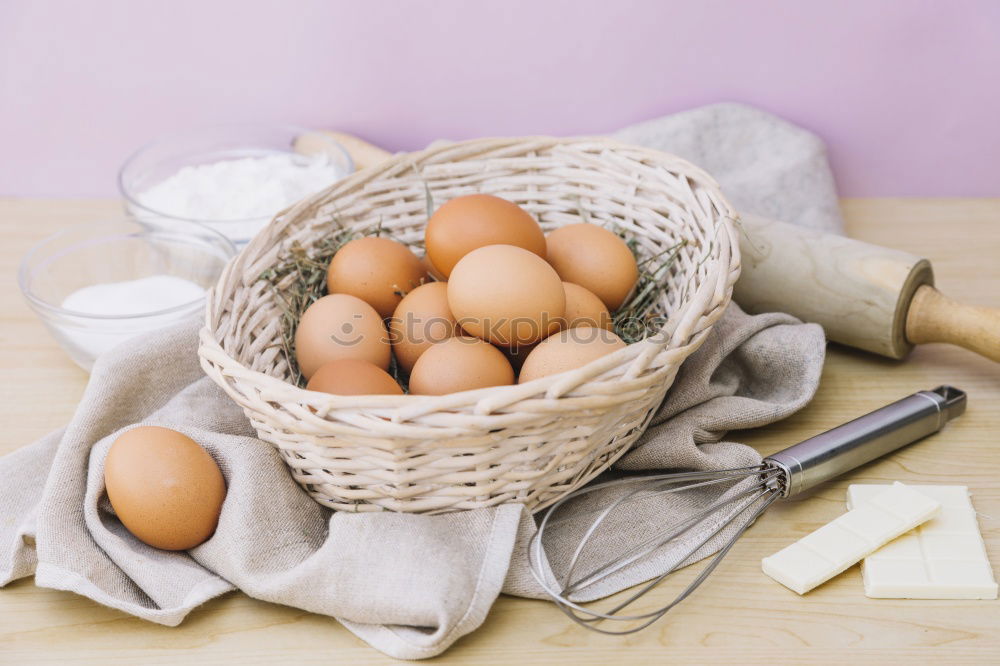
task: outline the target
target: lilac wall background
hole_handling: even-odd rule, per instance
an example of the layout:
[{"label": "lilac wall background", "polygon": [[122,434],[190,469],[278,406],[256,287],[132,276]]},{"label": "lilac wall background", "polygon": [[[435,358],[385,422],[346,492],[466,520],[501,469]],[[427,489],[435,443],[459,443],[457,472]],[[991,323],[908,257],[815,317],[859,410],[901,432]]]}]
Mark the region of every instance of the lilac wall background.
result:
[{"label": "lilac wall background", "polygon": [[116,169],[133,148],[164,131],[235,118],[341,128],[393,149],[418,149],[434,139],[529,133],[597,133],[705,103],[732,100],[755,104],[818,132],[828,143],[839,184],[844,195],[1000,196],[1000,3],[996,0],[855,0],[836,2],[789,0],[626,1],[622,0],[360,1],[121,0],[96,2],[0,0],[0,194],[28,196],[113,195]]}]

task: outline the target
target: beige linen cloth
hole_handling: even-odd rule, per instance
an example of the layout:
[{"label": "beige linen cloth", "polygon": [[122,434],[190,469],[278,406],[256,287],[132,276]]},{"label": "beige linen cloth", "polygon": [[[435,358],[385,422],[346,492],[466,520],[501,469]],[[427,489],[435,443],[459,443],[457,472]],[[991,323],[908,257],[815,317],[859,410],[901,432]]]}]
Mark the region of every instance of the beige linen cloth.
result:
[{"label": "beige linen cloth", "polygon": [[[499,593],[545,598],[527,566],[527,543],[535,528],[534,519],[517,504],[435,516],[396,514],[341,514],[320,507],[293,482],[277,452],[257,438],[241,410],[201,372],[196,354],[198,322],[190,322],[123,345],[98,360],[77,411],[68,426],[0,460],[0,585],[33,573],[38,586],[72,591],[124,612],[165,625],[178,625],[195,606],[236,588],[253,597],[335,617],[373,647],[397,658],[416,659],[434,656],[481,624]],[[761,457],[750,447],[722,440],[728,430],[763,426],[795,412],[810,400],[818,384],[826,346],[821,329],[782,314],[747,316],[734,305],[716,326],[700,350],[686,361],[665,401],[643,438],[615,466],[618,471],[719,468],[757,463]],[[221,466],[229,487],[217,530],[212,539],[188,552],[172,553],[149,548],[130,535],[115,517],[103,492],[103,461],[118,434],[138,424],[156,424],[180,430],[204,446]],[[759,111],[733,105],[722,105],[698,111],[687,124],[692,132],[703,122],[713,137],[725,133],[727,113],[734,123],[731,131],[750,140],[760,131],[786,155],[796,153],[789,145],[805,137],[801,151],[818,150],[823,173],[800,176],[801,188],[832,186],[819,143],[809,135]],[[696,507],[664,497],[641,508],[614,526],[616,543],[640,538],[668,515],[682,515]],[[678,556],[675,548],[649,558],[586,591],[580,600],[596,599],[652,577]],[[547,533],[545,548],[550,563],[565,562],[580,528],[571,520]],[[744,199],[783,200],[776,159]],[[835,202],[812,202],[809,214],[799,191],[788,193],[788,210],[816,217],[821,210],[836,211]],[[633,127],[631,140],[662,148],[656,132],[674,133],[669,118],[648,125],[648,141]],[[699,552],[702,557],[718,549],[718,538]],[[834,213],[823,225],[836,229],[840,220]],[[745,149],[765,154],[768,146],[752,145]],[[732,151],[740,152],[737,138],[728,137]],[[767,125],[767,130],[748,130],[747,124]],[[610,491],[587,501],[608,501]],[[797,161],[787,171],[803,168]]]}]

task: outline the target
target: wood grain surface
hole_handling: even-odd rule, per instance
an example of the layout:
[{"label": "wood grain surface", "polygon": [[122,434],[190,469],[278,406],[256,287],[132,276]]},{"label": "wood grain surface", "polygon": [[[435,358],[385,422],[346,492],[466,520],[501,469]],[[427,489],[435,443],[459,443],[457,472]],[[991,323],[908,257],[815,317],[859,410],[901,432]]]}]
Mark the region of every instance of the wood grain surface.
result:
[{"label": "wood grain surface", "polygon": [[[444,663],[485,664],[797,663],[1000,663],[1000,602],[876,600],[865,598],[857,566],[802,598],[761,574],[759,560],[843,512],[847,483],[900,481],[969,485],[994,567],[1000,569],[1000,366],[964,350],[940,345],[921,346],[903,363],[831,345],[821,388],[812,404],[790,419],[759,431],[734,435],[767,454],[914,391],[949,382],[969,392],[969,412],[938,435],[795,500],[776,504],[742,539],[711,579],[692,597],[650,630],[629,637],[602,637],[574,626],[547,602],[501,597],[483,626],[436,660]],[[27,578],[0,590],[0,664],[47,663],[155,664],[182,661],[202,663],[325,663],[377,664],[393,662],[367,646],[329,618],[229,594],[194,611],[179,628],[167,628],[138,620],[69,593],[39,589]],[[16,280],[17,261],[34,242],[67,225],[119,214],[115,201],[39,201],[0,199],[0,322],[0,455],[26,444],[68,421],[87,377],[65,357],[21,299]],[[869,199],[844,201],[850,235],[931,258],[941,291],[971,304],[1000,306],[1000,200]],[[651,600],[666,600],[677,582]]]}]

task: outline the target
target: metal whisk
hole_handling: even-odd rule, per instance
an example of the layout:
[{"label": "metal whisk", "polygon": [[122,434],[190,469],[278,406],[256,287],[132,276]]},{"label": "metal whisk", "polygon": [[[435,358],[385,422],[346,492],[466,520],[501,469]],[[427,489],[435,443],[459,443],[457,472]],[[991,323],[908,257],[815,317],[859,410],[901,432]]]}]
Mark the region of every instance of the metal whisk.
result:
[{"label": "metal whisk", "polygon": [[[649,626],[690,595],[708,577],[752,523],[777,499],[791,497],[940,430],[946,422],[965,412],[966,393],[947,385],[919,392],[765,458],[759,465],[718,471],[684,472],[628,477],[588,486],[567,495],[547,509],[529,546],[529,564],[535,578],[565,614],[584,627],[606,634],[629,634]],[[658,527],[656,533],[597,565],[581,566],[589,549],[611,517],[639,502],[670,494],[689,492],[704,494],[718,489],[717,497],[680,520]],[[671,554],[671,564],[607,610],[601,612],[570,599],[631,566],[667,550],[683,541],[680,551]],[[671,602],[652,611],[628,614],[626,609],[678,569],[686,565],[717,536],[728,529],[732,534],[690,584]],[[545,574],[544,545],[546,530],[564,521],[592,518],[562,573],[554,573],[556,585]],[[596,491],[620,486],[622,494],[607,506],[555,519],[561,508]],[[597,625],[602,619],[636,623],[624,629],[609,629]]]}]

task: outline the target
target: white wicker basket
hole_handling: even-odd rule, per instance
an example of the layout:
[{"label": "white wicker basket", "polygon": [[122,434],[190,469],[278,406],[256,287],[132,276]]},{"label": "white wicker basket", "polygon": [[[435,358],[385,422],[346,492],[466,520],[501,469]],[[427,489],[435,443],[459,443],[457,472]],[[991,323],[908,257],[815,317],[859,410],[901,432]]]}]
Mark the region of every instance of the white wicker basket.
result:
[{"label": "white wicker basket", "polygon": [[[278,448],[296,480],[320,503],[338,510],[438,512],[520,502],[537,511],[604,471],[639,437],[670,386],[682,361],[697,349],[730,300],[740,263],[731,210],[711,176],[678,157],[601,138],[564,139],[530,137],[465,141],[398,156],[360,172],[285,211],[231,262],[210,295],[200,349],[203,369],[244,409],[260,437]],[[440,396],[335,396],[306,391],[288,382],[292,372],[282,350],[280,312],[273,286],[259,277],[283,257],[294,242],[308,248],[345,226],[367,234],[376,229],[414,247],[422,245],[427,203],[426,187],[437,205],[453,197],[479,192],[496,194],[522,205],[547,230],[582,219],[611,226],[636,239],[639,257],[654,255],[684,240],[655,309],[669,318],[660,332],[579,369],[527,383]]]}]

